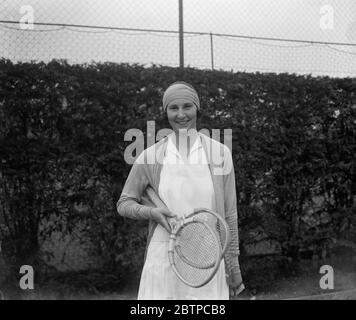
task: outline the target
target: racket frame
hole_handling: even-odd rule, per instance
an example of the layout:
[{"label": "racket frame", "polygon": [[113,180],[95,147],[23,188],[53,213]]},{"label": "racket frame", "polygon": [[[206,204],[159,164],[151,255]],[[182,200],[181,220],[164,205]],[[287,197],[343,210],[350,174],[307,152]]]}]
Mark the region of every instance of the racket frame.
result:
[{"label": "racket frame", "polygon": [[[170,222],[171,230],[168,253],[169,261],[173,270],[180,280],[189,286],[196,288],[202,287],[206,284],[213,278],[217,271],[220,265],[220,263],[224,255],[231,240],[231,234],[228,226],[226,222],[218,214],[213,211],[206,208],[196,208],[192,213],[183,216],[177,219],[171,219]],[[217,258],[215,263],[210,265],[206,267],[198,267],[191,262],[185,259],[181,255],[180,257],[184,262],[196,268],[204,269],[213,268],[210,276],[203,282],[199,284],[195,284],[191,283],[183,278],[180,274],[175,265],[174,259],[175,251],[175,244],[177,237],[177,235],[181,229],[189,223],[202,223],[213,235],[217,243],[220,252]],[[210,214],[215,217],[225,230],[226,234],[226,238],[224,242],[223,246],[221,246],[221,241],[216,233],[209,224],[201,220],[198,215],[203,212]]]}]

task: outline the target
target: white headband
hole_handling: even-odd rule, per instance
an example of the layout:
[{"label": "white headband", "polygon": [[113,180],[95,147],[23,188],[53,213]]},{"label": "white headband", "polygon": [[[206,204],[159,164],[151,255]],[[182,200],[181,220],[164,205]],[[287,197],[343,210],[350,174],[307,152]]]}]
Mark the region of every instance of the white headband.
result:
[{"label": "white headband", "polygon": [[166,110],[168,105],[173,101],[177,99],[185,99],[192,102],[196,105],[197,109],[200,109],[200,103],[198,95],[196,91],[191,87],[183,83],[175,83],[168,87],[163,96],[163,108],[165,112]]}]

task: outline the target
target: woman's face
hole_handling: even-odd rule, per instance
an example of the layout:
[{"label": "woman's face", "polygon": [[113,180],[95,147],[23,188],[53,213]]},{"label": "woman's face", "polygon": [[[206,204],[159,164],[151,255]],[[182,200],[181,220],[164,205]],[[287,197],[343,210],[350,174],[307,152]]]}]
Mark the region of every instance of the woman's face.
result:
[{"label": "woman's face", "polygon": [[196,129],[197,109],[194,103],[188,100],[184,99],[176,99],[169,104],[168,103],[167,110],[167,114],[168,120],[174,132],[176,132],[181,129]]}]

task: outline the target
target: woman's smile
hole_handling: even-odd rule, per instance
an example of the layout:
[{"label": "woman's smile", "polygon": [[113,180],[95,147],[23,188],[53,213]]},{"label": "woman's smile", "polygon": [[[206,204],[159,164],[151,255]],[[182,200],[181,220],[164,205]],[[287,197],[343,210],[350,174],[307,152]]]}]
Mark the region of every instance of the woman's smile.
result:
[{"label": "woman's smile", "polygon": [[188,124],[189,122],[189,120],[185,120],[183,121],[176,121],[176,123],[180,124],[178,125],[184,126]]}]

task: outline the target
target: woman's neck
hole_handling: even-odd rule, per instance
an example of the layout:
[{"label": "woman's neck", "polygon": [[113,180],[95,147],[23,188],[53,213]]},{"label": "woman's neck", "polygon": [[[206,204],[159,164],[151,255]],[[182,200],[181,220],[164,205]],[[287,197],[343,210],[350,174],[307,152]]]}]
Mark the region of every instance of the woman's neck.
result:
[{"label": "woman's neck", "polygon": [[198,133],[196,129],[194,128],[190,128],[192,129],[185,130],[187,129],[175,130],[173,136],[172,134],[173,141],[179,153],[186,158],[189,154],[191,149],[195,142],[198,137]]}]

